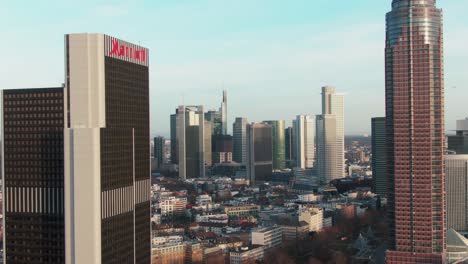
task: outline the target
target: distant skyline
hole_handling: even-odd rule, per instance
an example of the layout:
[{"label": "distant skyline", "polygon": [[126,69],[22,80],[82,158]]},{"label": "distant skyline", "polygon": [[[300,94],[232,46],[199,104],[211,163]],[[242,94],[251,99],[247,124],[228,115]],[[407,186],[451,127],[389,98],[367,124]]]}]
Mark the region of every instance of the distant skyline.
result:
[{"label": "distant skyline", "polygon": [[[64,34],[80,32],[100,32],[143,45],[150,49],[151,135],[169,136],[170,125],[169,118],[179,104],[204,105],[206,110],[219,108],[223,89],[228,90],[228,124],[231,132],[235,117],[247,117],[249,122],[283,119],[289,126],[297,114],[308,114],[314,116],[321,112],[321,87],[325,85],[335,86],[338,92],[345,93],[345,131],[346,135],[370,133],[371,117],[384,116],[384,73],[385,15],[391,8],[391,1],[360,0],[356,1],[330,0],[297,0],[285,2],[280,0],[248,0],[226,1],[213,0],[143,1],[136,0],[118,1],[102,1],[52,0],[36,2],[0,0],[0,25],[2,33],[0,48],[3,52],[0,68],[0,88],[54,87],[64,82]],[[437,4],[444,12],[446,131],[455,130],[455,121],[468,116],[468,20],[464,19],[468,1],[439,0]]]}]

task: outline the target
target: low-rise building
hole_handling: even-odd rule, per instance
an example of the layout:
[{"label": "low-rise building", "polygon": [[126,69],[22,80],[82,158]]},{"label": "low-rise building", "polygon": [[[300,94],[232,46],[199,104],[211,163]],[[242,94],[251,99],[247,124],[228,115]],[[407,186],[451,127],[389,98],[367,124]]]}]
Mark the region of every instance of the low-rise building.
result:
[{"label": "low-rise building", "polygon": [[152,264],[184,264],[185,260],[186,244],[181,242],[179,243],[168,243],[160,245],[153,245],[152,250]]},{"label": "low-rise building", "polygon": [[159,207],[161,210],[162,217],[163,216],[180,215],[184,215],[187,203],[187,201],[186,197],[176,197],[172,196],[170,197],[166,197],[160,200]]},{"label": "low-rise building", "polygon": [[230,252],[230,263],[233,264],[247,264],[254,263],[263,259],[264,257],[264,247],[262,246],[255,246],[255,245],[251,247],[245,247],[237,248],[234,250]]},{"label": "low-rise building", "polygon": [[225,212],[228,216],[234,216],[249,215],[253,215],[258,216],[258,214],[260,210],[260,206],[258,205],[243,205],[239,206],[232,206],[226,207],[224,208]]},{"label": "low-rise building", "polygon": [[310,208],[305,208],[300,210],[299,215],[299,221],[304,221],[308,223],[309,225],[309,231],[312,232],[318,232],[322,230],[323,226],[323,209],[321,208],[309,207]]},{"label": "low-rise building", "polygon": [[281,225],[283,236],[283,241],[293,241],[302,240],[306,238],[308,236],[309,232],[309,224],[304,221],[300,221],[298,222],[287,224],[283,224]]},{"label": "low-rise building", "polygon": [[282,228],[279,226],[270,226],[272,227],[267,227],[257,228],[253,229],[251,233],[251,240],[253,245],[261,245],[265,247],[265,250],[281,246],[283,237],[282,232]]}]

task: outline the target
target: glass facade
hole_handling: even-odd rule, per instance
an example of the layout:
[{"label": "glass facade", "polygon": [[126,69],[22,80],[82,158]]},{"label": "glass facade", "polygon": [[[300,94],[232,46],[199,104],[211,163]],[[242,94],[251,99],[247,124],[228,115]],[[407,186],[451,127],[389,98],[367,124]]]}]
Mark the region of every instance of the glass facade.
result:
[{"label": "glass facade", "polygon": [[273,158],[273,170],[280,170],[285,169],[286,165],[285,144],[285,120],[276,120],[274,121],[264,121],[272,127],[272,136]]}]

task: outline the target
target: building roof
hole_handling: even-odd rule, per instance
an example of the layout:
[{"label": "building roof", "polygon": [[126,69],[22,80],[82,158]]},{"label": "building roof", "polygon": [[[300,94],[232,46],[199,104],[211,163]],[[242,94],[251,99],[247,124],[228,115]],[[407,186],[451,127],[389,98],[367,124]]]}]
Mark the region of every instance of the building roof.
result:
[{"label": "building roof", "polygon": [[453,229],[448,229],[447,232],[447,247],[466,247],[467,251],[468,249],[468,239],[463,236],[457,232]]}]

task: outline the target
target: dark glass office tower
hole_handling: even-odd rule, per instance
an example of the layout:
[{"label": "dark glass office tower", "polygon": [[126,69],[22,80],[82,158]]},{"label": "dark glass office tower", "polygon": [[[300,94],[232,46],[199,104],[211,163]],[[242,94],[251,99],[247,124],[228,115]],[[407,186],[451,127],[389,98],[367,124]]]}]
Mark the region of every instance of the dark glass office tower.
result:
[{"label": "dark glass office tower", "polygon": [[270,125],[258,123],[247,124],[247,163],[246,167],[247,171],[247,177],[250,181],[250,185],[255,184],[270,180],[273,169],[273,162],[272,129]]},{"label": "dark glass office tower", "polygon": [[19,263],[65,263],[64,168],[64,150],[63,146],[64,118],[64,88],[43,88],[39,89],[26,89],[4,90],[2,95],[3,103],[3,127],[2,131],[3,139],[3,212],[5,220],[4,235],[5,261],[10,264]]},{"label": "dark glass office tower", "polygon": [[444,99],[443,46],[442,11],[436,7],[436,0],[392,0],[392,11],[386,15],[386,47],[385,51],[386,79],[386,101],[388,177],[388,205],[390,224],[390,249],[386,255],[386,263],[444,263],[446,243],[445,236],[445,184],[443,159],[444,149]]},{"label": "dark glass office tower", "polygon": [[386,126],[385,117],[378,117],[376,118],[372,118],[372,178],[372,192],[380,195],[385,197],[387,192],[387,176],[386,141]]}]

